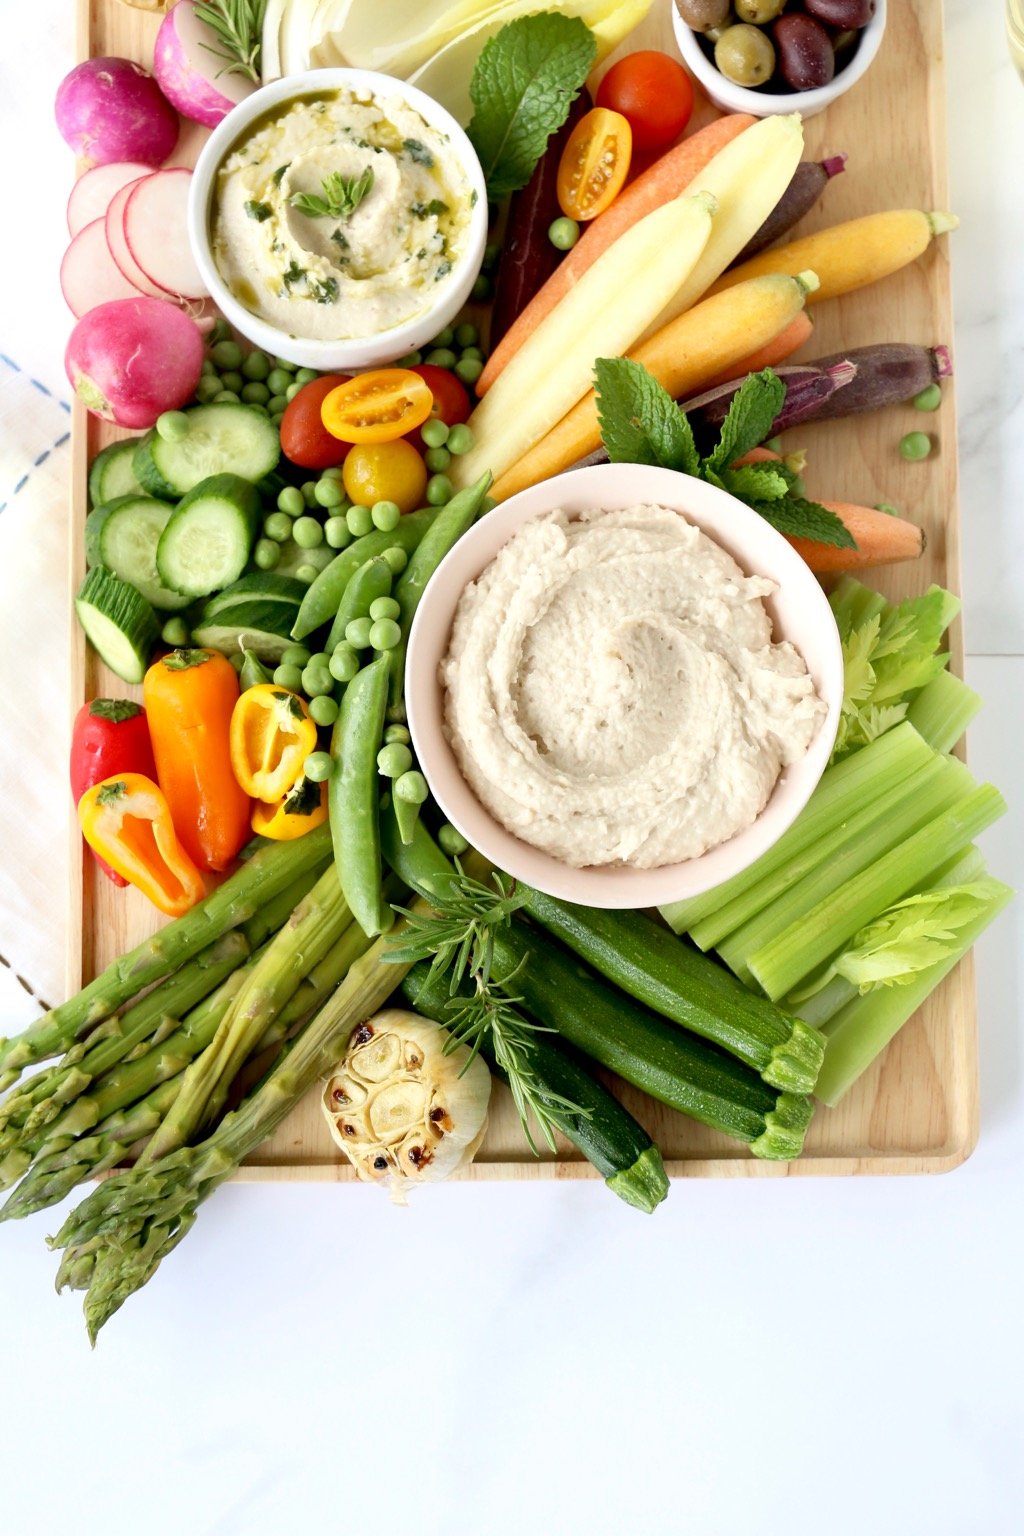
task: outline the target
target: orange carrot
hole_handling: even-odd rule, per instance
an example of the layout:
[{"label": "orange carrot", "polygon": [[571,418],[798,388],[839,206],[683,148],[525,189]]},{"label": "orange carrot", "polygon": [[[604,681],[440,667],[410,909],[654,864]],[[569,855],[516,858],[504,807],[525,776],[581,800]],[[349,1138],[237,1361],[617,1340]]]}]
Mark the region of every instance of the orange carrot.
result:
[{"label": "orange carrot", "polygon": [[776,337],[727,371],[709,380],[703,388],[710,390],[753,372],[758,372],[769,367],[775,367],[784,362],[811,337],[813,330],[813,318],[807,311],[802,309]]},{"label": "orange carrot", "polygon": [[628,227],[682,193],[717,153],[757,120],[744,113],[719,118],[681,143],[659,159],[619,195],[610,208],[591,223],[579,241],[506,332],[488,361],[475,387],[478,394],[483,396],[521,345],[593,263]]}]

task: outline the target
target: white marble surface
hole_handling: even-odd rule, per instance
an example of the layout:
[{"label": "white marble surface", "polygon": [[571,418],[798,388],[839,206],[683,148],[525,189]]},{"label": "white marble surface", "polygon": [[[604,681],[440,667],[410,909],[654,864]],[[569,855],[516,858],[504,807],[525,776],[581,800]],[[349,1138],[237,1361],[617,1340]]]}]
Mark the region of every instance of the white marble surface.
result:
[{"label": "white marble surface", "polygon": [[[958,1173],[940,1179],[684,1183],[647,1223],[589,1184],[444,1187],[401,1214],[359,1188],[229,1186],[204,1210],[188,1242],[88,1353],[75,1300],[52,1295],[53,1261],[42,1241],[57,1215],[0,1231],[4,1385],[0,1453],[0,1529],[8,1536],[145,1530],[148,1536],[275,1536],[326,1521],[354,1536],[624,1535],[736,1536],[740,1531],[839,1536],[1008,1536],[1020,1529],[1022,1322],[1021,904],[1017,903],[978,947],[984,1129],[977,1153]],[[949,0],[953,204],[964,220],[955,244],[957,377],[961,411],[969,679],[989,702],[971,737],[972,766],[1008,790],[1015,809],[986,840],[993,871],[1020,884],[1024,865],[1024,800],[1019,792],[1024,684],[1024,558],[1019,488],[1024,482],[1024,206],[1018,185],[1024,92],[1006,60],[996,0]],[[31,205],[40,259],[14,264],[8,242],[0,264],[18,280],[0,309],[0,350],[30,359],[39,379],[62,389],[54,277],[62,233],[61,200],[37,195],[44,174],[63,175],[49,104],[71,50],[55,6],[0,1],[7,65],[26,47],[33,69],[6,79],[0,118],[33,153],[12,169]],[[10,1029],[32,1006],[0,972],[0,1022]]]}]

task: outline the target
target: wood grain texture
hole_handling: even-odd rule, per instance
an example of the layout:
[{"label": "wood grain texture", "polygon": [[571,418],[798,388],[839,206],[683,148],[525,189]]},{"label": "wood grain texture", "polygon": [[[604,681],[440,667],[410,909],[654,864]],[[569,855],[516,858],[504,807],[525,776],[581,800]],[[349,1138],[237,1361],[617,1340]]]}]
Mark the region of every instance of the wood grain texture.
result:
[{"label": "wood grain texture", "polygon": [[[969,955],[836,1109],[817,1112],[803,1158],[789,1166],[758,1162],[739,1146],[624,1087],[622,1099],[658,1142],[672,1177],[772,1177],[939,1172],[956,1167],[972,1151],[978,1131],[977,1058],[973,961]],[[809,158],[846,150],[850,163],[801,226],[801,233],[885,207],[947,207],[945,99],[941,9],[933,0],[891,0],[887,34],[878,59],[863,84],[805,127]],[[809,450],[807,481],[811,493],[863,503],[892,502],[926,528],[929,546],[922,562],[877,573],[877,585],[895,599],[920,591],[932,580],[960,590],[955,407],[952,388],[945,387],[941,412],[923,421],[908,407],[792,432],[786,442]],[[952,342],[950,275],[945,241],[938,241],[919,263],[875,287],[815,308],[815,332],[806,356],[889,340],[934,344]],[[154,928],[154,911],[136,891],[114,889],[82,853],[73,817],[67,986],[69,993]],[[349,1180],[321,1121],[317,1095],[311,1093],[242,1171],[242,1178]],[[568,1143],[538,1160],[529,1155],[506,1089],[496,1087],[488,1136],[466,1179],[597,1177]],[[79,0],[79,55],[122,54],[149,65],[157,19],[112,0]],[[119,435],[76,406],[73,424],[73,502],[70,592],[76,591],[84,570],[83,533],[88,462],[99,448]],[[72,709],[95,694],[132,692],[104,669],[73,625],[70,688]],[[619,53],[650,45],[675,53],[667,0],[655,0],[652,13]],[[897,449],[904,432],[923,425],[936,434],[940,449],[925,464],[906,464]],[[192,164],[205,130],[187,124],[171,163]],[[954,671],[962,671],[962,633],[958,623],[950,637]],[[713,115],[702,101],[697,119]]]}]

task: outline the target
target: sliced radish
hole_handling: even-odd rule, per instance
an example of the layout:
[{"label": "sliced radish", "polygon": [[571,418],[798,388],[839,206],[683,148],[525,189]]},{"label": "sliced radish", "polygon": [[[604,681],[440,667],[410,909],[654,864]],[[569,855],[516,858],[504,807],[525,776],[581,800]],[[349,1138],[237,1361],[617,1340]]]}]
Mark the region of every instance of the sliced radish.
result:
[{"label": "sliced radish", "polygon": [[168,294],[145,274],[134,259],[127,243],[124,224],[124,211],[132,191],[149,179],[148,176],[126,184],[114,195],[107,209],[104,222],[106,238],[113,260],[122,273],[139,291],[148,296],[158,298],[167,298]]},{"label": "sliced radish", "polygon": [[139,297],[139,291],[124,275],[114,261],[106,238],[105,219],[97,218],[79,231],[66,250],[60,269],[60,282],[63,296],[77,319],[97,305],[118,299]]},{"label": "sliced radish", "polygon": [[187,234],[187,208],[192,172],[184,168],[172,168],[159,171],[141,180],[130,189],[124,207],[123,221],[124,237],[131,257],[151,283],[169,297],[200,298],[208,293],[195,262]]},{"label": "sliced radish", "polygon": [[103,218],[112,198],[123,186],[151,173],[152,167],[141,162],[120,161],[90,168],[76,180],[69,196],[67,207],[67,219],[69,232],[73,237],[95,220]]},{"label": "sliced radish", "polygon": [[255,83],[240,74],[225,72],[216,34],[196,13],[192,0],[179,0],[163,19],[154,46],[154,74],[164,94],[183,115],[211,127],[216,126],[236,104],[255,90]]}]

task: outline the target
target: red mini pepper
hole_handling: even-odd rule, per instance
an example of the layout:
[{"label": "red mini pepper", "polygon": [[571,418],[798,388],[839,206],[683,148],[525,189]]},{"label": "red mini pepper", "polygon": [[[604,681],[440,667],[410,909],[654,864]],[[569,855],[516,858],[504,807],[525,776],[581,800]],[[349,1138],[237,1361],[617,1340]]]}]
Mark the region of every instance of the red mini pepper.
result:
[{"label": "red mini pepper", "polygon": [[[98,698],[81,706],[74,723],[70,756],[70,783],[76,806],[89,788],[113,775],[130,772],[156,779],[156,772],[147,719],[142,707],[128,700]],[[128,882],[94,851],[93,855],[103,872],[118,886],[124,887]]]}]

